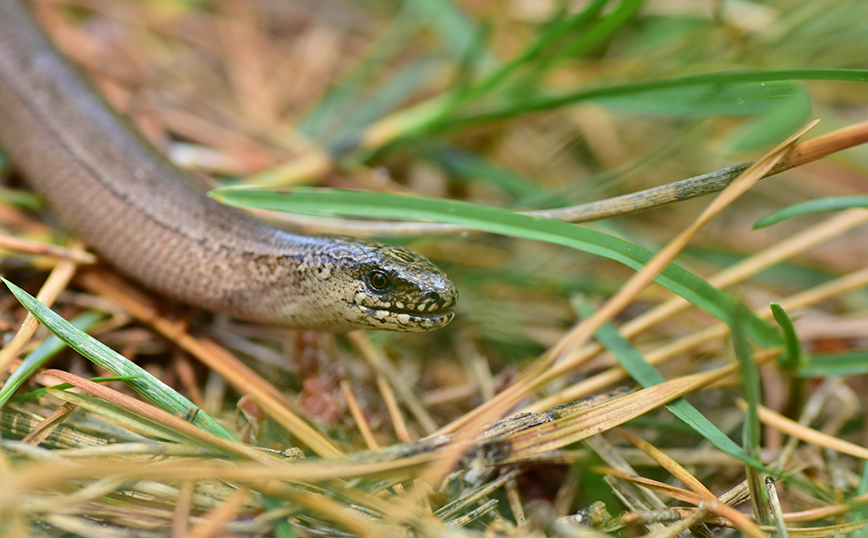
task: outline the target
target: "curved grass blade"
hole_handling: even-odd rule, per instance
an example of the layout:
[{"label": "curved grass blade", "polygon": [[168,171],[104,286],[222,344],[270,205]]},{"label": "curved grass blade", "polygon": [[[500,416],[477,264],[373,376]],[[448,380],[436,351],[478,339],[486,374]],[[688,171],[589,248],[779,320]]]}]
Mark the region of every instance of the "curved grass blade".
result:
[{"label": "curved grass blade", "polygon": [[[390,218],[413,220],[428,220],[456,224],[481,231],[547,242],[569,247],[611,259],[638,270],[653,257],[650,252],[626,241],[599,231],[568,223],[539,217],[517,214],[507,210],[450,200],[443,200],[414,196],[335,189],[321,189],[305,187],[297,187],[278,191],[250,188],[223,188],[210,192],[212,197],[230,205],[314,215]],[[673,264],[659,274],[655,281],[666,288],[723,321],[729,323],[731,315],[739,301],[715,288],[683,268]],[[780,344],[780,336],[774,328],[745,309],[744,323],[751,336],[762,345],[770,346]]]},{"label": "curved grass blade", "polygon": [[[3,278],[4,282],[19,302],[56,336],[82,355],[101,367],[118,376],[134,376],[125,383],[168,413],[184,416],[198,408],[189,400],[140,367],[71,324],[16,285]],[[215,436],[232,441],[237,441],[230,432],[203,411],[199,410],[194,417],[192,423]]]},{"label": "curved grass blade", "polygon": [[785,370],[792,373],[801,366],[801,347],[792,321],[784,309],[777,303],[771,303],[770,308],[776,321],[783,331],[784,335],[784,341],[786,352],[778,361]]},{"label": "curved grass blade", "polygon": [[767,227],[789,219],[817,213],[858,208],[868,208],[868,195],[856,195],[852,196],[821,198],[793,205],[773,213],[757,221],[752,229],[758,229]]},{"label": "curved grass blade", "polygon": [[769,305],[774,318],[783,331],[785,351],[780,357],[778,363],[785,373],[789,383],[790,400],[786,415],[793,417],[800,415],[805,401],[806,383],[800,372],[804,365],[805,359],[793,322],[782,306],[773,302]]}]

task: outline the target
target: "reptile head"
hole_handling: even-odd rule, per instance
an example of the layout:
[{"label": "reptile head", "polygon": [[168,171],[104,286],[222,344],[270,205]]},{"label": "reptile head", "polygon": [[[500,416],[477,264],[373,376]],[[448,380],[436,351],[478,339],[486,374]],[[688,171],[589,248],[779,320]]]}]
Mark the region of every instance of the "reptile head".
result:
[{"label": "reptile head", "polygon": [[453,308],[459,295],[451,279],[440,269],[422,255],[403,247],[350,239],[352,254],[335,259],[346,294],[342,297],[346,303],[346,316],[350,328],[411,332],[431,331],[445,326],[454,318]]}]

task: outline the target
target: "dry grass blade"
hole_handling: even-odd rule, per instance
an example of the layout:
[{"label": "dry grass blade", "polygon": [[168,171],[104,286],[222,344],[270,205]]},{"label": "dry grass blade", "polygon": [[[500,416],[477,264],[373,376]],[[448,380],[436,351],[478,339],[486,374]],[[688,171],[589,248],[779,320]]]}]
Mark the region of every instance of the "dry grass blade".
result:
[{"label": "dry grass blade", "polygon": [[769,510],[778,535],[782,538],[788,538],[788,530],[786,526],[786,522],[774,482],[771,478],[765,477],[765,492],[766,497],[769,501]]},{"label": "dry grass blade", "polygon": [[707,512],[703,510],[699,510],[689,515],[680,521],[672,525],[670,525],[659,531],[649,533],[643,536],[643,538],[672,538],[684,532],[697,525],[702,521]]},{"label": "dry grass blade", "polygon": [[[837,525],[797,528],[787,528],[788,535],[804,538],[821,538],[845,536],[858,531],[868,526],[868,519],[854,522],[844,523]],[[714,524],[732,528],[736,528],[733,524],[725,519],[721,518],[714,518],[717,520],[709,522]],[[758,526],[762,531],[772,533],[778,531],[774,526]]]},{"label": "dry grass blade", "polygon": [[369,423],[365,417],[351,386],[346,380],[341,380],[341,386],[342,394],[347,402],[349,409],[358,428],[364,439],[366,444],[369,449],[378,449],[380,445],[374,436]]},{"label": "dry grass blade", "polygon": [[849,503],[843,504],[836,504],[807,510],[796,512],[791,512],[783,514],[785,521],[793,523],[800,522],[811,522],[843,515],[848,513],[852,509],[852,505],[861,503],[868,502],[868,493],[863,493],[852,498]]},{"label": "dry grass blade", "polygon": [[151,465],[130,465],[124,462],[103,462],[93,465],[71,465],[66,462],[45,462],[21,467],[15,474],[2,478],[0,498],[4,502],[12,502],[20,492],[51,486],[56,486],[73,479],[98,478],[115,475],[132,479],[205,480],[211,479],[233,481],[264,492],[262,485],[274,480],[297,482],[319,482],[333,480],[350,480],[356,478],[405,478],[426,468],[436,459],[436,454],[423,453],[386,461],[284,463],[278,466],[239,462],[230,468],[220,463],[195,465],[181,462],[155,463]]},{"label": "dry grass blade", "polygon": [[76,387],[84,390],[92,395],[119,406],[141,416],[171,428],[192,438],[200,440],[236,456],[266,464],[275,464],[277,460],[263,452],[258,451],[246,446],[219,438],[202,430],[182,419],[153,406],[99,384],[69,373],[56,370],[46,370],[43,375],[57,378]]},{"label": "dry grass blade", "polygon": [[398,440],[404,443],[408,443],[413,440],[408,430],[406,422],[395,397],[395,393],[392,389],[392,385],[382,375],[378,374],[376,380],[377,385],[381,396],[386,407]]},{"label": "dry grass blade", "polygon": [[77,407],[69,403],[65,403],[57,409],[22,439],[22,443],[29,444],[36,446],[40,445]]},{"label": "dry grass blade", "polygon": [[[10,532],[15,532],[14,536],[29,537],[29,529],[22,514],[14,510],[5,508],[4,505],[0,504],[0,519],[8,522]],[[10,462],[5,451],[0,450],[0,481],[9,476],[12,469]]]},{"label": "dry grass blade", "polygon": [[638,448],[651,457],[657,463],[694,492],[700,495],[704,495],[710,498],[714,498],[712,492],[682,466],[673,459],[649,443],[623,430],[618,430],[617,433],[624,437]]},{"label": "dry grass blade", "polygon": [[[437,428],[436,423],[412,391],[410,386],[401,380],[400,376],[379,351],[374,348],[363,333],[356,332],[348,334],[348,337],[374,369],[388,380],[392,390],[399,395],[424,430],[426,435],[432,434]],[[392,414],[397,417],[397,412]]]},{"label": "dry grass blade", "polygon": [[173,538],[187,535],[188,529],[188,523],[194,490],[194,482],[187,480],[183,482],[178,495],[178,501],[175,508],[172,527],[172,534]]},{"label": "dry grass blade", "polygon": [[119,304],[133,316],[148,324],[220,375],[241,392],[252,396],[266,412],[319,454],[324,457],[339,457],[344,453],[329,439],[313,428],[291,410],[292,404],[287,398],[249,368],[218,345],[208,340],[193,337],[177,324],[159,315],[153,307],[137,300],[135,292],[117,281],[100,277],[93,273],[88,273],[81,276],[82,283],[92,291],[108,297]]},{"label": "dry grass blade", "polygon": [[37,255],[49,256],[61,259],[67,259],[81,265],[87,265],[96,263],[97,259],[94,255],[79,248],[67,248],[56,245],[35,241],[28,240],[10,236],[0,235],[0,248],[20,252]]},{"label": "dry grass blade", "polygon": [[[718,506],[720,503],[714,494],[697,479],[679,464],[649,443],[640,439],[635,436],[623,431],[617,432],[625,437],[644,452],[650,456],[665,469],[678,479],[697,495],[704,500],[697,505],[700,509],[695,516],[687,519],[696,520],[700,520],[708,513],[704,508],[710,506]],[[684,522],[677,527],[681,528]],[[744,520],[739,523],[744,525]]]},{"label": "dry grass blade", "polygon": [[792,151],[779,166],[775,168],[775,172],[781,171],[797,167],[855,146],[868,143],[868,121],[848,126],[800,143],[795,146]]},{"label": "dry grass blade", "polygon": [[559,448],[613,428],[707,385],[722,380],[737,372],[737,365],[731,365],[714,371],[690,375],[668,381],[627,395],[612,399],[596,406],[589,408],[572,409],[568,407],[564,409],[555,408],[550,413],[555,413],[555,419],[551,422],[528,429],[510,437],[511,452],[509,460],[514,461]]},{"label": "dry grass blade", "polygon": [[398,528],[369,519],[355,510],[350,506],[330,498],[297,488],[273,486],[259,486],[267,494],[290,501],[293,505],[298,507],[334,523],[354,536],[370,538],[378,538],[383,536],[404,535],[407,531],[402,528]]},{"label": "dry grass blade", "polygon": [[[808,443],[813,444],[862,459],[868,460],[868,449],[841,439],[802,425],[762,405],[758,411],[759,417],[763,424]],[[744,403],[740,400],[737,404],[744,409]]]},{"label": "dry grass blade", "polygon": [[606,469],[605,473],[633,482],[640,484],[648,488],[682,501],[688,502],[695,505],[699,508],[714,513],[731,522],[733,526],[751,538],[766,538],[766,534],[752,521],[739,511],[715,500],[710,502],[702,495],[668,485],[658,481],[640,477],[631,476],[614,469]]},{"label": "dry grass blade", "polygon": [[466,507],[486,497],[504,485],[518,476],[519,471],[515,470],[511,470],[494,480],[490,482],[483,487],[471,492],[470,494],[460,498],[438,509],[434,515],[442,519],[447,519],[454,516]]},{"label": "dry grass blade", "polygon": [[237,491],[222,504],[204,516],[202,521],[188,533],[184,534],[188,538],[205,538],[222,534],[226,531],[226,524],[231,521],[250,495],[250,491],[245,489],[241,489]]},{"label": "dry grass blade", "polygon": [[[788,529],[789,534],[793,536],[797,536],[801,538],[817,538],[836,537],[842,535],[847,535],[861,530],[868,526],[868,520],[859,521],[830,526],[807,528],[802,528]],[[774,531],[774,528],[767,528],[768,531]]]}]

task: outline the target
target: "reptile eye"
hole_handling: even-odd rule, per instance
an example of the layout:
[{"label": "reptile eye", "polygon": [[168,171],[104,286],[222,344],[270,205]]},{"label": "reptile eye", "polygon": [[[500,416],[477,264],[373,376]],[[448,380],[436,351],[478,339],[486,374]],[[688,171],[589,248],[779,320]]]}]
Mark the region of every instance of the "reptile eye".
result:
[{"label": "reptile eye", "polygon": [[374,290],[381,291],[385,290],[390,284],[390,280],[388,276],[383,272],[378,270],[373,270],[369,275],[369,279],[371,286]]}]

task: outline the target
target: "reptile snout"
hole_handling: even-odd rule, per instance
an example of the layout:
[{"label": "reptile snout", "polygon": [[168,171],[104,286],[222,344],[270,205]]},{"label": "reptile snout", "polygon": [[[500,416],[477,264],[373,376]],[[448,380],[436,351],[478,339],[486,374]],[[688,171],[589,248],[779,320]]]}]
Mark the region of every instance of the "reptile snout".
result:
[{"label": "reptile snout", "polygon": [[444,272],[422,255],[405,248],[374,243],[366,243],[365,265],[360,270],[359,287],[354,293],[352,301],[361,312],[371,327],[383,330],[416,331],[427,331],[443,327],[454,318],[452,307],[457,303],[458,293],[454,283]]}]

